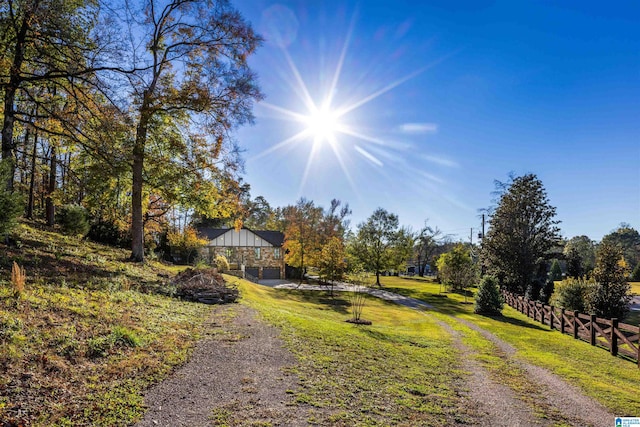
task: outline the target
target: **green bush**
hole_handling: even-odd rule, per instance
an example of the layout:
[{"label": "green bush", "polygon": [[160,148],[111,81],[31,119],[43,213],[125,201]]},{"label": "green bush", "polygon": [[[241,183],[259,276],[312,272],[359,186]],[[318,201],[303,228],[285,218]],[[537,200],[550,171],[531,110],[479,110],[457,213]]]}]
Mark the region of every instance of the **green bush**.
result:
[{"label": "green bush", "polygon": [[83,206],[69,204],[71,205],[64,205],[59,208],[56,215],[58,223],[66,234],[86,236],[90,228],[87,212]]},{"label": "green bush", "polygon": [[96,242],[118,247],[130,247],[131,243],[131,239],[127,232],[120,229],[114,221],[106,220],[99,220],[91,224],[87,237]]},{"label": "green bush", "polygon": [[590,304],[590,298],[597,284],[593,279],[589,279],[569,277],[558,284],[556,287],[550,302],[551,305],[564,308],[570,310],[582,312],[586,311]]},{"label": "green bush", "polygon": [[497,279],[492,276],[485,276],[482,280],[478,288],[475,299],[474,312],[479,314],[500,315],[504,305],[504,301],[499,288]]}]

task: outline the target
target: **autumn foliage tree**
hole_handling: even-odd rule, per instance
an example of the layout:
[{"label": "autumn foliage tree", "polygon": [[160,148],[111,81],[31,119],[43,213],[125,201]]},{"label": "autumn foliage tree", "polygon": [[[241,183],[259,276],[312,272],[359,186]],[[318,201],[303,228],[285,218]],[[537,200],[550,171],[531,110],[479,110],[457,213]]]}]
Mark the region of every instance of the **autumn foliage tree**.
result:
[{"label": "autumn foliage tree", "polygon": [[[233,174],[239,166],[233,148],[229,149],[229,130],[252,119],[251,109],[253,101],[262,97],[254,82],[255,78],[248,66],[247,59],[262,41],[237,11],[231,7],[228,1],[186,0],[174,0],[167,2],[144,0],[140,9],[130,3],[127,22],[134,49],[125,56],[136,71],[121,80],[129,86],[131,115],[135,130],[131,146],[132,177],[131,204],[132,260],[142,261],[144,257],[144,215],[145,165],[151,150],[158,141],[172,148],[176,154],[170,163],[170,170],[182,177],[194,176],[200,187],[189,203],[214,218],[224,198],[224,186],[233,180]],[[162,141],[168,130],[175,138]],[[193,188],[187,181],[184,189]]]}]

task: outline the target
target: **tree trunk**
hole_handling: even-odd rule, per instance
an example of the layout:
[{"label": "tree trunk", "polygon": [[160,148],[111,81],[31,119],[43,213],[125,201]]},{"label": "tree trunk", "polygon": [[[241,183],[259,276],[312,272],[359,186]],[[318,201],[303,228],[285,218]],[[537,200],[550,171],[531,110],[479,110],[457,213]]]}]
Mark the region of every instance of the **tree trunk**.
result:
[{"label": "tree trunk", "polygon": [[21,83],[21,69],[24,58],[24,53],[27,33],[32,15],[38,7],[40,1],[35,1],[31,11],[25,13],[19,30],[16,35],[14,57],[9,71],[10,75],[8,84],[5,86],[4,97],[4,114],[1,138],[2,152],[2,160],[8,160],[11,164],[11,172],[5,185],[8,190],[13,191],[13,173],[15,168],[13,136],[15,117],[15,110],[14,106],[16,93]]},{"label": "tree trunk", "polygon": [[141,108],[140,119],[136,134],[136,137],[133,149],[133,159],[132,170],[133,174],[132,187],[132,222],[131,226],[132,240],[132,252],[129,260],[136,262],[144,262],[144,235],[143,212],[142,202],[143,180],[144,158],[144,149],[146,141],[148,124],[151,114],[144,104]]},{"label": "tree trunk", "polygon": [[37,129],[34,134],[33,148],[32,152],[31,163],[31,172],[29,190],[28,203],[26,217],[33,220],[34,205],[35,199],[34,193],[35,189],[35,182],[37,162],[37,148],[38,134]]},{"label": "tree trunk", "polygon": [[380,281],[380,271],[376,270],[376,284],[378,287],[382,287]]},{"label": "tree trunk", "polygon": [[46,200],[46,221],[48,226],[53,226],[55,223],[55,209],[54,202],[52,196],[56,188],[57,168],[56,148],[52,144],[51,149],[50,166],[48,188]]}]

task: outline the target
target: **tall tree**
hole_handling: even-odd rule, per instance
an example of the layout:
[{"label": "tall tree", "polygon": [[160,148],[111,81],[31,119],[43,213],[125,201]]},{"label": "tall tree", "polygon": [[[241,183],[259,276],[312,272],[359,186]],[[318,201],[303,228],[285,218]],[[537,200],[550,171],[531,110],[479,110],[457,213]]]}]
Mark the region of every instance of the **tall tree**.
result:
[{"label": "tall tree", "polygon": [[[252,119],[251,109],[253,101],[262,97],[254,82],[255,78],[247,64],[247,58],[260,45],[260,37],[255,34],[251,27],[226,0],[173,0],[166,2],[155,0],[144,0],[141,15],[145,17],[140,26],[132,26],[139,21],[138,16],[129,16],[131,39],[144,50],[135,49],[128,54],[136,71],[125,81],[130,84],[131,104],[134,109],[135,135],[131,149],[132,157],[132,198],[131,203],[132,225],[132,261],[144,260],[144,208],[145,160],[151,143],[165,123],[173,121],[185,137],[182,150],[192,171],[200,169],[217,175],[220,171],[231,172],[239,167],[232,157],[225,163],[223,150],[231,129]],[[212,179],[210,185],[200,189],[200,193],[211,192],[218,194],[219,180]],[[127,9],[139,14],[133,4]],[[220,163],[210,161],[223,158]],[[215,207],[215,201],[209,207]]]},{"label": "tall tree", "polygon": [[601,317],[612,318],[612,317],[623,318],[628,311],[631,298],[630,292],[631,288],[626,279],[628,274],[628,270],[625,265],[622,249],[616,245],[605,241],[598,248],[596,261],[596,265],[593,272],[593,278],[596,283],[593,293],[589,299],[590,308],[593,313]]},{"label": "tall tree", "polygon": [[316,206],[313,201],[301,197],[295,205],[284,207],[283,212],[285,227],[285,241],[284,245],[285,253],[285,262],[289,265],[300,268],[300,280],[302,281],[307,266],[315,264],[319,258],[320,253],[322,249],[319,232],[323,217],[323,211],[322,207]]},{"label": "tall tree", "polygon": [[588,236],[582,235],[580,236],[576,236],[568,240],[564,247],[563,253],[569,264],[569,260],[573,260],[573,265],[568,274],[573,277],[579,277],[592,271],[595,265],[595,246],[592,240]]},{"label": "tall tree", "polygon": [[355,257],[360,261],[364,268],[376,273],[376,285],[380,287],[380,273],[386,269],[391,268],[392,254],[392,249],[396,243],[399,224],[398,216],[389,212],[382,208],[378,208],[366,221],[358,225],[356,234],[350,246],[350,249]]},{"label": "tall tree", "polygon": [[483,242],[482,255],[489,271],[498,278],[502,286],[513,292],[523,294],[535,286],[538,270],[538,263],[547,259],[549,250],[559,241],[559,229],[556,225],[560,222],[554,219],[557,210],[550,203],[542,183],[534,174],[529,174],[515,178],[503,193],[495,210],[490,218],[490,228]]},{"label": "tall tree", "polygon": [[435,228],[428,225],[426,220],[424,226],[420,231],[416,237],[415,241],[414,252],[415,259],[418,267],[418,276],[423,277],[425,273],[426,267],[431,261],[440,243],[442,236],[441,232],[436,226]]},{"label": "tall tree", "polygon": [[[2,159],[11,161],[11,167],[15,168],[15,148],[14,131],[16,121],[24,121],[28,111],[32,110],[31,105],[43,102],[33,95],[39,88],[46,87],[50,90],[57,88],[70,92],[70,88],[85,83],[99,67],[91,63],[92,56],[97,50],[90,35],[97,23],[97,1],[91,0],[68,1],[64,0],[6,0],[0,7],[0,88],[3,94],[2,151]],[[12,176],[6,184],[10,189],[13,185]],[[17,108],[17,100],[22,100],[23,108]],[[107,47],[104,43],[99,50],[106,51]]]},{"label": "tall tree", "polygon": [[632,271],[639,262],[640,264],[640,233],[628,224],[622,223],[617,229],[603,237],[602,242],[616,245],[621,249],[625,260]]}]

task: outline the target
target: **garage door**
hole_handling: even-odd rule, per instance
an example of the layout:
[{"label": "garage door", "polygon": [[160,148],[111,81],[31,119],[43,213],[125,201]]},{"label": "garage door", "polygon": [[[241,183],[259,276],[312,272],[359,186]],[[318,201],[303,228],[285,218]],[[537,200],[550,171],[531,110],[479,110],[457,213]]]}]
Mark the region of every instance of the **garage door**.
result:
[{"label": "garage door", "polygon": [[259,276],[259,268],[257,267],[246,267],[245,269],[245,273],[248,275],[252,276],[257,279]]},{"label": "garage door", "polygon": [[263,279],[280,279],[281,277],[281,273],[280,268],[265,268],[267,267],[263,268]]}]

